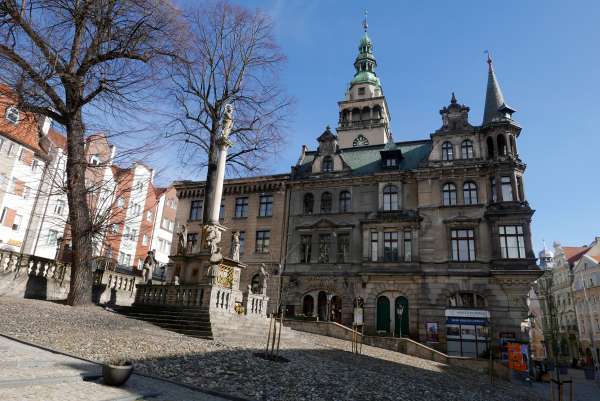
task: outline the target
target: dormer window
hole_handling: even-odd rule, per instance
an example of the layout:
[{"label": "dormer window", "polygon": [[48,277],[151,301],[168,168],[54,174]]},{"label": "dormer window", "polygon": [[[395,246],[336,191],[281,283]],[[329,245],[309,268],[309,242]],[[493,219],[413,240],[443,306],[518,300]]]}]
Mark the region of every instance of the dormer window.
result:
[{"label": "dormer window", "polygon": [[325,172],[331,172],[335,169],[334,168],[333,160],[331,156],[326,156],[323,158],[322,167],[322,171]]},{"label": "dormer window", "polygon": [[14,106],[11,106],[7,108],[5,116],[6,119],[13,124],[16,125],[19,123],[20,113],[18,109]]},{"label": "dormer window", "polygon": [[387,168],[391,168],[396,167],[398,163],[396,158],[388,158],[384,160],[384,166]]},{"label": "dormer window", "polygon": [[359,87],[358,90],[358,95],[365,95],[365,88],[363,87]]}]

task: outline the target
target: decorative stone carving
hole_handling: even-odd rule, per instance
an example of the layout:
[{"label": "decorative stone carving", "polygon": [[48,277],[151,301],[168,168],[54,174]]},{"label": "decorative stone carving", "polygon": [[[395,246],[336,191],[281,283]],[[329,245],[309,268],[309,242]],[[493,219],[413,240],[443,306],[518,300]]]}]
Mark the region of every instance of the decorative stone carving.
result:
[{"label": "decorative stone carving", "polygon": [[239,262],[240,254],[240,234],[238,230],[233,233],[232,240],[231,259],[234,261]]},{"label": "decorative stone carving", "polygon": [[152,251],[148,251],[147,256],[144,261],[143,266],[143,282],[151,285],[153,272],[156,267],[157,267],[158,263],[154,256],[154,252]]},{"label": "decorative stone carving", "polygon": [[182,224],[177,234],[177,240],[178,238],[177,247],[177,253],[178,255],[182,255],[186,253],[186,226]]},{"label": "decorative stone carving", "polygon": [[210,252],[210,261],[214,263],[219,263],[222,259],[221,251],[219,246],[221,239],[221,230],[219,227],[212,225],[207,225],[204,229],[205,236],[206,240],[206,245]]}]

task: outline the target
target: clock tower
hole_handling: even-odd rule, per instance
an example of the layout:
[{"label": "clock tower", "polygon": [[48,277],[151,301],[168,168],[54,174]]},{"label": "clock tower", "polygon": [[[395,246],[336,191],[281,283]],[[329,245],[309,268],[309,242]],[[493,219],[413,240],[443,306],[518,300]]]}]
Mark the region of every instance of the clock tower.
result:
[{"label": "clock tower", "polygon": [[350,83],[344,100],[339,102],[339,123],[337,129],[340,149],[364,146],[385,144],[392,139],[389,129],[390,116],[380,81],[376,74],[377,63],[373,53],[373,46],[367,32],[368,28],[366,16],[363,23],[364,34],[359,43],[359,53],[354,62],[355,72],[354,77]]}]

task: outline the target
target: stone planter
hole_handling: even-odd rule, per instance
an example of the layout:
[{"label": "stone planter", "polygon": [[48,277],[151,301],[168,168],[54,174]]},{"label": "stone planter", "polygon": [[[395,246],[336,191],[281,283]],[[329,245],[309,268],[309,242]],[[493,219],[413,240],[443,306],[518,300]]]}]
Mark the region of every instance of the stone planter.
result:
[{"label": "stone planter", "polygon": [[595,378],[595,371],[593,367],[586,367],[582,370],[584,370],[585,378],[587,380],[594,380]]},{"label": "stone planter", "polygon": [[126,362],[126,364],[122,365],[115,365],[107,364],[103,365],[102,371],[105,384],[112,386],[120,386],[124,384],[129,378],[133,370],[133,366],[130,362]]}]

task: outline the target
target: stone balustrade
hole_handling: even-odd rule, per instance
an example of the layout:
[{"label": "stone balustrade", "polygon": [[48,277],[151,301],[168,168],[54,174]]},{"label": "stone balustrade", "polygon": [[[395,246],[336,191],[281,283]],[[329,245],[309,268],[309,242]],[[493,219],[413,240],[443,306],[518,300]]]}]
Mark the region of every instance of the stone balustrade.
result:
[{"label": "stone balustrade", "polygon": [[216,309],[230,310],[232,306],[232,293],[231,289],[223,288],[215,288],[213,291],[214,295],[215,295],[213,304]]},{"label": "stone balustrade", "polygon": [[263,294],[256,294],[250,293],[247,298],[246,313],[248,315],[253,315],[266,316],[267,312],[267,306],[269,298]]},{"label": "stone balustrade", "polygon": [[34,276],[57,280],[61,282],[70,276],[70,265],[55,260],[43,258],[37,256],[22,254],[5,250],[0,250],[0,272],[5,273],[15,273],[16,276],[26,273],[30,276]]},{"label": "stone balustrade", "polygon": [[199,285],[149,284],[136,284],[137,290],[135,298],[135,303],[139,305],[161,305],[184,306],[201,306],[206,303],[205,296],[207,286]]}]

